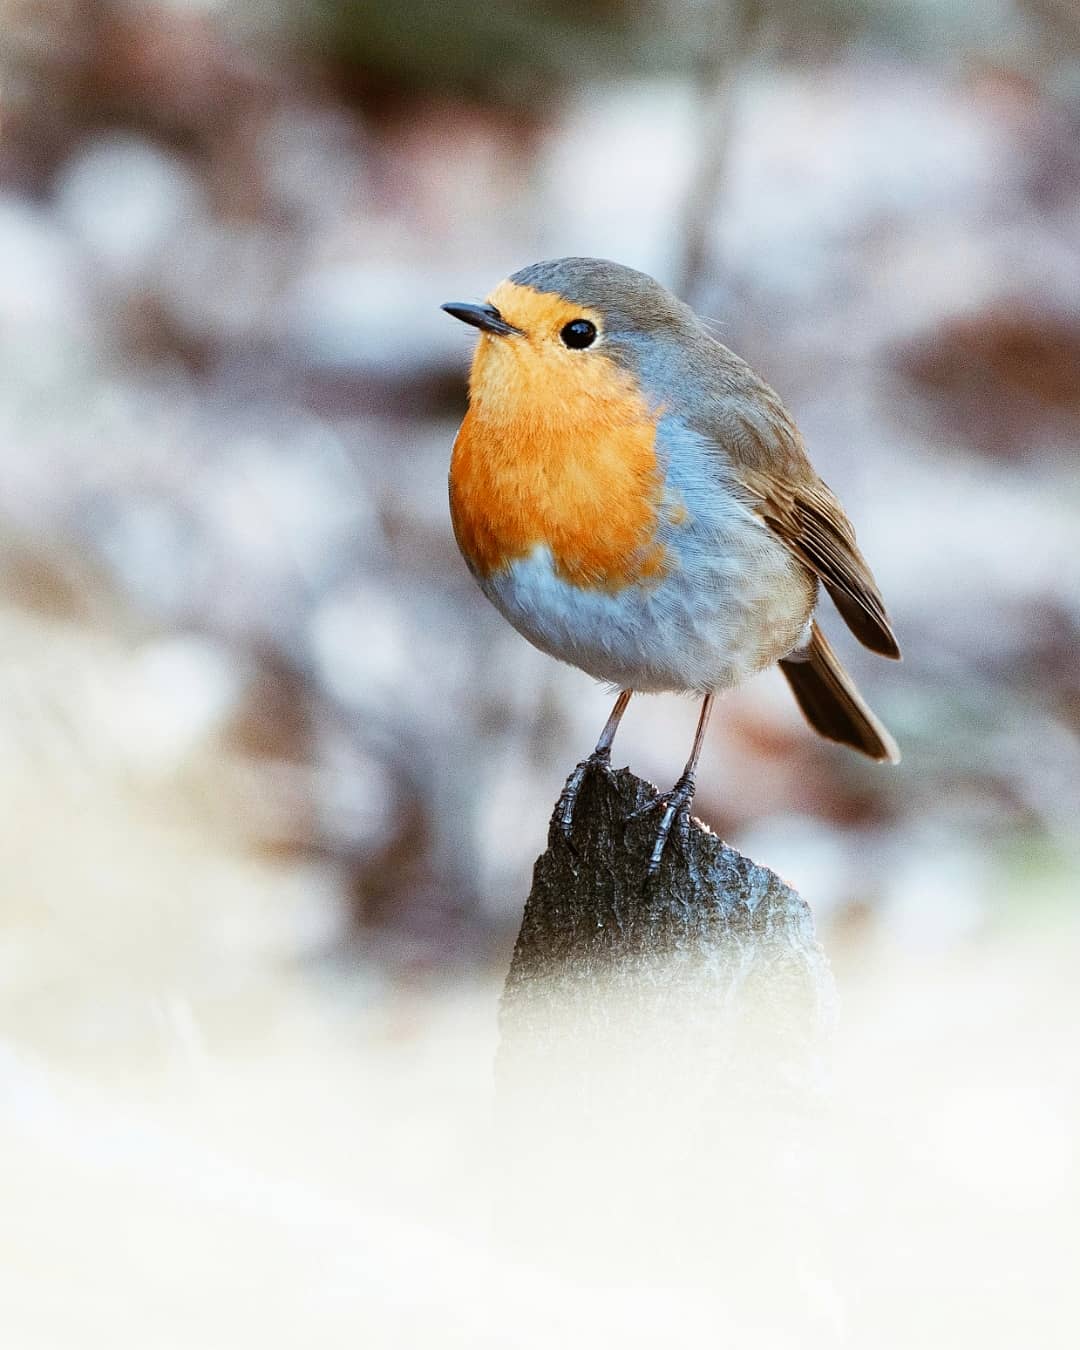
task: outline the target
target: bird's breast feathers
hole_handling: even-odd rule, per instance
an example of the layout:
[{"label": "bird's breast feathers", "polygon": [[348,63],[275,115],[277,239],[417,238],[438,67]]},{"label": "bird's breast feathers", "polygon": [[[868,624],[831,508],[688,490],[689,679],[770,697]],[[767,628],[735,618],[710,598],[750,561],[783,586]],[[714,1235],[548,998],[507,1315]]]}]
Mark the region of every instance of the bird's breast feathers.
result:
[{"label": "bird's breast feathers", "polygon": [[628,375],[607,358],[593,357],[586,372],[581,362],[566,361],[557,372],[546,369],[550,358],[525,340],[498,343],[481,337],[473,369],[471,405],[455,442],[450,469],[451,514],[458,544],[477,577],[491,577],[540,547],[548,549],[557,576],[579,587],[613,592],[661,576],[668,564],[657,532],[664,503],[664,476],[656,447],[660,409],[651,408]]},{"label": "bird's breast feathers", "polygon": [[740,500],[723,457],[679,421],[640,401],[635,418],[557,429],[558,417],[502,427],[486,421],[474,403],[455,445],[451,477],[452,516],[459,544],[485,593],[523,635],[543,650],[612,683],[640,689],[705,689],[732,686],[791,650],[802,637],[817,588],[761,520]]}]

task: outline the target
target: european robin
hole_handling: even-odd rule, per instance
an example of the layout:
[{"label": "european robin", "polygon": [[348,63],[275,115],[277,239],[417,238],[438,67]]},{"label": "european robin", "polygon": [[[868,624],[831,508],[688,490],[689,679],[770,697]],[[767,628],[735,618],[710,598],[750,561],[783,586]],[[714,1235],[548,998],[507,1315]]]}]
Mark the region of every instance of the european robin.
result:
[{"label": "european robin", "polygon": [[862,698],[814,619],[822,584],[854,635],[872,651],[894,659],[901,654],[879,591],[844,510],[809,462],[801,435],[777,395],[738,356],[715,340],[692,310],[647,275],[606,260],[568,258],[529,265],[498,285],[484,304],[448,303],[442,308],[480,331],[469,379],[470,406],[454,443],[449,474],[450,509],[457,543],[482,591],[522,635],[543,651],[621,690],[595,750],[569,778],[559,809],[568,832],[578,791],[590,768],[608,769],[614,734],[633,692],[685,691],[704,696],[690,758],[674,788],[661,798],[663,812],[648,871],[656,873],[674,821],[685,832],[704,735],[715,696],[777,662],[807,720],[818,733],[881,761],[899,761],[896,743]]}]

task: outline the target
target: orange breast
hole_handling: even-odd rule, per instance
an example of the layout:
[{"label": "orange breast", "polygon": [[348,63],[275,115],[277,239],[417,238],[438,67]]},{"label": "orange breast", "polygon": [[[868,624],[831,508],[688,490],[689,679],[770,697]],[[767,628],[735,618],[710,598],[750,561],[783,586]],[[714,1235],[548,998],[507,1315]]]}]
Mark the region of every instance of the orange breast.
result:
[{"label": "orange breast", "polygon": [[[481,336],[470,379],[471,405],[454,445],[450,473],[451,514],[458,545],[481,576],[490,576],[543,545],[550,549],[558,576],[578,586],[613,591],[664,574],[666,558],[655,534],[663,487],[655,449],[658,412],[650,409],[629,375],[602,353],[570,352],[543,338],[504,339]],[[556,297],[538,297],[565,304]]]}]

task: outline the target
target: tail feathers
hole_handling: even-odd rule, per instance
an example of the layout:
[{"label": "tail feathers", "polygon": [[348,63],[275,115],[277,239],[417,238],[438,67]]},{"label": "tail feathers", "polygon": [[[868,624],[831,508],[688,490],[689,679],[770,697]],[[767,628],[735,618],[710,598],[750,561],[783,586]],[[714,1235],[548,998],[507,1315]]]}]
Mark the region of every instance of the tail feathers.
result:
[{"label": "tail feathers", "polygon": [[809,645],[796,657],[789,657],[779,663],[801,709],[811,726],[826,738],[848,745],[875,760],[896,763],[900,762],[900,752],[893,738],[865,703],[818,626],[813,623]]}]

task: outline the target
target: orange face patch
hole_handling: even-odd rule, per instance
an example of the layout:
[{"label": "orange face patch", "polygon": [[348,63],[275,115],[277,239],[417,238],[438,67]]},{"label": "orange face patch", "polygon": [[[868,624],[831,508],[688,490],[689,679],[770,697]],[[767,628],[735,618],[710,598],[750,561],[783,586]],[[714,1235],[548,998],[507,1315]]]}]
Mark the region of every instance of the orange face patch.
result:
[{"label": "orange face patch", "polygon": [[[650,408],[630,375],[604,354],[601,316],[556,296],[504,281],[489,298],[508,322],[524,331],[524,337],[480,336],[470,375],[470,408],[455,441],[450,470],[451,515],[459,547],[480,575],[489,576],[542,545],[549,548],[559,577],[580,587],[613,590],[664,574],[664,550],[655,537],[663,486],[654,448],[659,411]],[[593,349],[569,350],[559,339],[560,328],[577,317],[591,320],[602,334]]]}]

